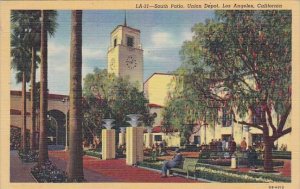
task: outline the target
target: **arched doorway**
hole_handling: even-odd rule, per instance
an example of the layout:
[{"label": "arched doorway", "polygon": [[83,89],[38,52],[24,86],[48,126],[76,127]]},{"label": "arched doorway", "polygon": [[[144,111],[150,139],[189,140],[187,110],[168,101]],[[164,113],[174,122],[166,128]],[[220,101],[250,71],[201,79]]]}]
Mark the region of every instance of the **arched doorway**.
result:
[{"label": "arched doorway", "polygon": [[48,144],[53,145],[65,145],[66,137],[66,132],[65,121],[66,117],[64,113],[62,111],[53,109],[55,110],[52,110],[48,111],[47,116],[48,121],[46,122],[48,123],[47,126]]}]

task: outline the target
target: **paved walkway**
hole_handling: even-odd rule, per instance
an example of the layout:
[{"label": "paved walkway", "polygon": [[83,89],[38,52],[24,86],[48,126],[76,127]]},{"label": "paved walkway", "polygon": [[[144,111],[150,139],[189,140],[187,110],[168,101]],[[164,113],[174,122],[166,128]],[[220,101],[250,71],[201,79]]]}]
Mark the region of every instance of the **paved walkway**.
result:
[{"label": "paved walkway", "polygon": [[[168,183],[183,182],[181,183],[197,182],[197,181],[177,176],[165,178],[161,178],[160,173],[153,171],[131,166],[126,165],[125,160],[126,159],[103,160],[88,156],[84,156],[83,160],[84,166],[84,175],[88,182],[137,182],[146,183],[144,182],[151,183]],[[65,168],[67,159],[67,153],[63,151],[50,151],[49,155],[52,161],[60,167]]]},{"label": "paved walkway", "polygon": [[33,167],[35,163],[22,163],[22,162],[19,158],[17,151],[10,151],[10,182],[35,182],[35,181],[32,177],[30,172],[31,168],[32,167]]},{"label": "paved walkway", "polygon": [[[94,171],[85,167],[84,168],[84,173],[85,179],[89,182],[111,182],[115,181],[113,179],[106,176],[100,173]],[[49,155],[50,161],[52,161],[58,168],[62,170],[66,170],[67,165],[67,161],[66,160],[61,158],[58,155],[57,157],[57,152],[49,151]],[[64,155],[66,153],[62,151],[61,151]]]}]

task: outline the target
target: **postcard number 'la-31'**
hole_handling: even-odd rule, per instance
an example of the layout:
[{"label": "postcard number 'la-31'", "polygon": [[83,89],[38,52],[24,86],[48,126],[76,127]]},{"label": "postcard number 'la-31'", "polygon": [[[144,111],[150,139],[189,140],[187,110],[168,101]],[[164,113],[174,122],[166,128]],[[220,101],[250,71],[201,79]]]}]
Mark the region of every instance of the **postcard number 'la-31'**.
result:
[{"label": "postcard number 'la-31'", "polygon": [[[152,4],[154,5],[148,4],[136,4],[136,8],[145,8],[143,9],[151,8],[169,8],[169,5],[165,4]],[[172,4],[171,3],[170,8],[184,8],[184,6],[180,4]]]}]

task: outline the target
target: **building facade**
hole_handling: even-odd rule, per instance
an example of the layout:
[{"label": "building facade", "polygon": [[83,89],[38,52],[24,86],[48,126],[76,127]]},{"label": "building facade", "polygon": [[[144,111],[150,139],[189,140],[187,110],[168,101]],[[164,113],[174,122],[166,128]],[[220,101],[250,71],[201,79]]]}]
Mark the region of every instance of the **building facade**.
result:
[{"label": "building facade", "polygon": [[108,73],[112,73],[119,77],[128,77],[130,82],[138,86],[139,90],[143,91],[143,68],[144,70],[143,61],[143,51],[142,46],[140,40],[140,30],[129,27],[125,24],[124,25],[120,25],[115,28],[111,33],[110,46],[107,55],[108,61],[108,65],[107,67]]},{"label": "building facade", "polygon": [[[236,123],[232,120],[232,116],[228,115],[228,113],[223,109],[218,110],[218,119],[213,123],[204,126],[195,125],[199,128],[194,130],[198,131],[190,136],[190,143],[201,145],[202,144],[209,144],[213,140],[223,139],[228,140],[233,137],[238,146],[245,137],[247,145],[255,146],[259,146],[263,141],[263,136],[261,130]],[[162,129],[157,129],[161,126],[161,122],[163,118],[161,114],[165,106],[168,99],[168,94],[172,93],[172,91],[176,85],[175,80],[175,76],[170,74],[155,73],[145,81],[144,86],[144,91],[145,95],[149,100],[150,106],[150,112],[157,113],[157,117],[154,124],[155,131],[154,136],[155,135],[154,141],[158,141],[158,143],[160,139],[167,139],[169,134],[172,141],[170,144],[177,147],[180,143],[180,139],[174,139],[181,136],[179,134],[171,136],[170,133],[166,134]],[[275,145],[279,148],[282,146],[287,146],[287,150],[291,144],[291,132],[275,141]],[[250,123],[254,121],[254,117],[249,111],[248,117],[242,119]],[[277,123],[277,116],[274,112],[272,115],[274,125],[278,124]],[[286,127],[291,127],[291,121],[290,116],[286,123]],[[241,118],[236,117],[239,121]],[[271,128],[269,133],[272,133]]]}]

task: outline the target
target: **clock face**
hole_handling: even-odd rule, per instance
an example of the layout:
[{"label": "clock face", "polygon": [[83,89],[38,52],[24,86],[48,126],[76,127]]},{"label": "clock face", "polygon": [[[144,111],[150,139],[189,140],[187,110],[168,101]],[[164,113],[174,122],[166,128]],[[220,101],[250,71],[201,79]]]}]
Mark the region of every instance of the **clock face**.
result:
[{"label": "clock face", "polygon": [[137,62],[135,58],[132,56],[128,56],[125,62],[126,62],[126,64],[129,69],[133,69],[137,66]]},{"label": "clock face", "polygon": [[112,71],[113,69],[113,72],[116,68],[115,59],[113,57],[110,62],[110,67]]}]

